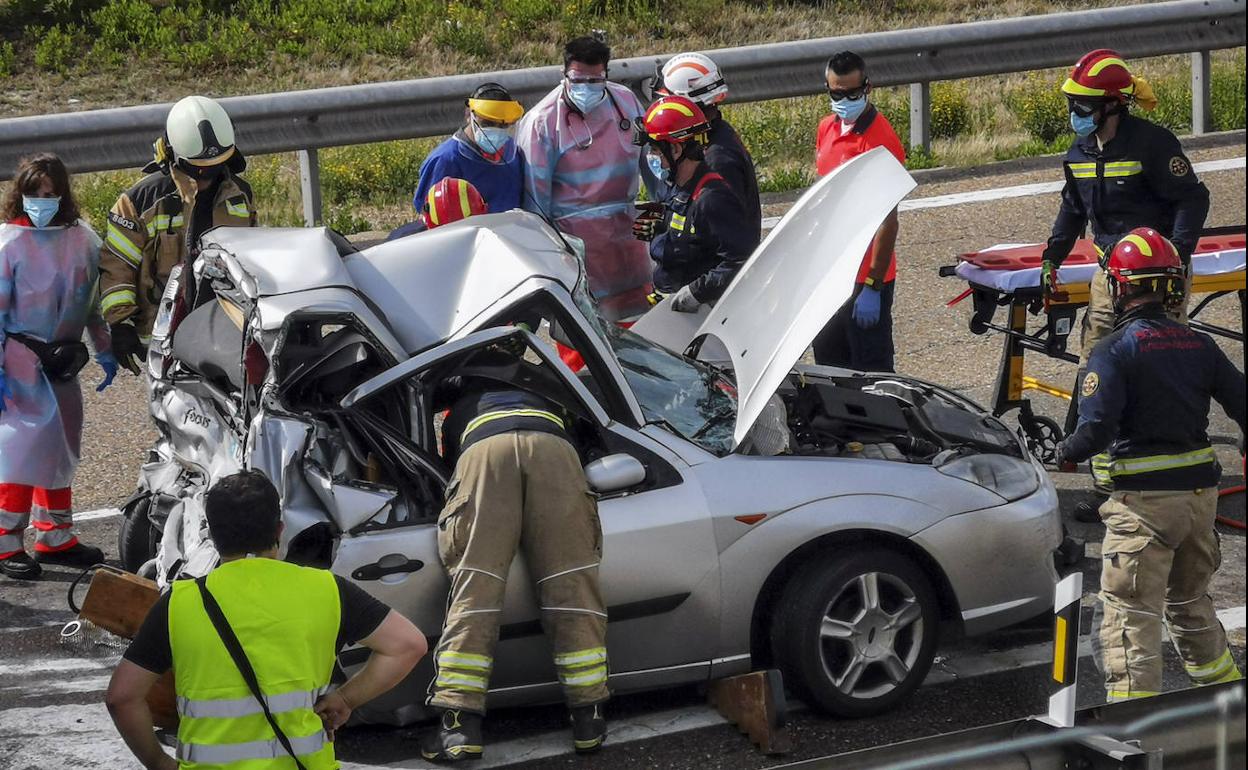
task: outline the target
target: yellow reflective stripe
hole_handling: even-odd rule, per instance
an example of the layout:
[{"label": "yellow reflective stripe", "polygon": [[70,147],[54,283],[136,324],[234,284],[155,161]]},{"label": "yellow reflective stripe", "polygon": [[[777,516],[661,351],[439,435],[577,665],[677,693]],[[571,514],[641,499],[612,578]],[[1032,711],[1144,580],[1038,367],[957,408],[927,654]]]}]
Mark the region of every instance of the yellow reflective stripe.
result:
[{"label": "yellow reflective stripe", "polygon": [[452,668],[478,670],[488,672],[492,666],[492,657],[452,651],[444,651],[437,654],[437,661],[439,665]]},{"label": "yellow reflective stripe", "polygon": [[571,674],[559,673],[559,678],[562,685],[570,687],[586,687],[604,683],[608,680],[607,668],[604,664],[596,667]]},{"label": "yellow reflective stripe", "polygon": [[1200,684],[1217,684],[1243,680],[1243,676],[1237,667],[1232,664],[1231,669],[1223,675],[1217,678],[1203,682]]},{"label": "yellow reflective stripe", "polygon": [[230,215],[241,218],[249,218],[250,212],[246,204],[235,204],[227,201],[226,206],[226,212]]},{"label": "yellow reflective stripe", "polygon": [[137,296],[135,290],[131,289],[118,289],[110,292],[103,297],[100,304],[102,313],[106,313],[117,306],[124,305],[133,305],[137,304]]},{"label": "yellow reflective stripe", "polygon": [[1071,163],[1067,165],[1073,170],[1081,170],[1090,169],[1095,170],[1097,164],[1094,162],[1081,162],[1079,163]]},{"label": "yellow reflective stripe", "polygon": [[1201,449],[1179,454],[1117,459],[1112,462],[1110,472],[1112,476],[1131,475],[1155,471],[1175,469],[1194,466],[1214,461],[1216,456],[1211,446]]},{"label": "yellow reflective stripe", "polygon": [[1055,682],[1065,684],[1065,665],[1068,630],[1068,623],[1066,618],[1059,615],[1056,619],[1055,628],[1052,677]]},{"label": "yellow reflective stripe", "polygon": [[1161,692],[1153,691],[1126,691],[1110,690],[1106,692],[1108,701],[1116,701],[1134,699],[1139,699],[1158,696]]},{"label": "yellow reflective stripe", "polygon": [[1120,177],[1141,174],[1143,171],[1142,163],[1135,161],[1126,161],[1122,162],[1110,162],[1105,165],[1105,177]]},{"label": "yellow reflective stripe", "polygon": [[1129,233],[1122,240],[1135,245],[1140,251],[1143,256],[1149,257],[1153,256],[1151,246],[1146,239],[1133,233]]},{"label": "yellow reflective stripe", "polygon": [[141,264],[142,256],[140,249],[122,233],[120,229],[110,221],[107,225],[106,232],[106,241],[118,255],[133,266],[137,267]]},{"label": "yellow reflective stripe", "polygon": [[488,683],[486,677],[468,675],[452,671],[439,671],[436,681],[436,686],[450,688],[460,691],[469,692],[486,692]]},{"label": "yellow reflective stripe", "polygon": [[671,230],[683,231],[686,220],[686,216],[678,214],[673,214],[670,225]]},{"label": "yellow reflective stripe", "polygon": [[464,180],[460,179],[457,184],[462,217],[466,218],[471,215],[471,207],[468,194],[468,182]]},{"label": "yellow reflective stripe", "polygon": [[1090,464],[1093,475],[1095,480],[1103,485],[1111,484],[1111,472],[1113,461],[1111,457],[1104,452],[1093,457]]},{"label": "yellow reflective stripe", "polygon": [[570,668],[577,668],[592,664],[604,663],[607,659],[607,652],[605,647],[597,647],[556,655],[554,661],[556,666]]},{"label": "yellow reflective stripe", "polygon": [[1121,66],[1124,70],[1128,69],[1126,63],[1121,58],[1111,57],[1105,57],[1097,61],[1090,66],[1088,70],[1088,75],[1094,77],[1100,73],[1106,66],[1115,65]]},{"label": "yellow reflective stripe", "polygon": [[548,420],[557,425],[561,430],[565,427],[563,421],[554,414],[547,411],[536,409],[516,409],[491,412],[481,415],[469,422],[461,436],[461,444],[465,441],[472,431],[491,421],[513,417],[534,417]]},{"label": "yellow reflective stripe", "polygon": [[1219,679],[1226,675],[1229,671],[1234,670],[1237,675],[1239,673],[1228,648],[1221,656],[1212,662],[1201,666],[1185,666],[1186,671],[1193,680],[1203,683]]},{"label": "yellow reflective stripe", "polygon": [[436,226],[441,224],[437,213],[436,198],[436,193],[437,187],[435,186],[430,188],[426,198],[425,212],[430,218],[432,225]]},{"label": "yellow reflective stripe", "polygon": [[1061,91],[1067,94],[1079,96],[1104,96],[1106,92],[1102,89],[1098,89],[1086,87],[1078,83],[1072,79],[1068,78],[1061,87]]},{"label": "yellow reflective stripe", "polygon": [[155,235],[158,230],[176,229],[183,226],[184,220],[182,214],[172,216],[168,215],[158,215],[147,223],[147,229],[149,237]]}]

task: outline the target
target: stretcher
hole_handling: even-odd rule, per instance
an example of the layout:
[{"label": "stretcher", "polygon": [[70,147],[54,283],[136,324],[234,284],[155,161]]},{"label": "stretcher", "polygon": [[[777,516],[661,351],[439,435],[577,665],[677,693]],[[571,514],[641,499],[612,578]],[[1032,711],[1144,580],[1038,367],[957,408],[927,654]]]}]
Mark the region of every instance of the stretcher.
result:
[{"label": "stretcher", "polygon": [[[968,327],[973,334],[1000,333],[1004,340],[994,391],[992,411],[998,417],[1015,410],[1033,453],[1044,462],[1054,462],[1056,448],[1064,434],[1063,427],[1050,418],[1035,413],[1024,392],[1032,390],[1071,401],[1072,393],[1068,389],[1030,377],[1025,372],[1025,356],[1028,350],[1075,364],[1080,359],[1076,352],[1068,351],[1068,339],[1076,327],[1076,313],[1088,303],[1090,282],[1098,271],[1097,257],[1091,241],[1081,239],[1056,275],[1064,294],[1046,299],[1040,289],[1040,266],[1044,244],[1004,244],[958,256],[957,264],[939,268],[941,277],[955,277],[967,282],[969,288],[947,303],[950,308],[971,297],[973,307]],[[1245,323],[1245,226],[1205,230],[1192,259],[1192,287],[1188,318],[1192,328],[1243,343]],[[1240,328],[1235,330],[1204,322],[1198,317],[1216,299],[1237,294],[1240,306]],[[997,309],[1006,308],[1005,323],[996,322]],[[1029,323],[1029,316],[1038,316],[1039,323]]]}]

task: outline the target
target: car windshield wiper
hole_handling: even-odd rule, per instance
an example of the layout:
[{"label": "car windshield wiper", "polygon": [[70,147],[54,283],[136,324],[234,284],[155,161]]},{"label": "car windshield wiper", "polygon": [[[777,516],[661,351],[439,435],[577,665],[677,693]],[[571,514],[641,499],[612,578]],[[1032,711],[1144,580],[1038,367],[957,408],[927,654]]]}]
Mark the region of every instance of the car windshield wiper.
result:
[{"label": "car windshield wiper", "polygon": [[736,411],[733,407],[722,407],[709,417],[704,425],[695,432],[690,438],[695,439],[701,438],[705,433],[725,420],[730,418],[735,419]]}]

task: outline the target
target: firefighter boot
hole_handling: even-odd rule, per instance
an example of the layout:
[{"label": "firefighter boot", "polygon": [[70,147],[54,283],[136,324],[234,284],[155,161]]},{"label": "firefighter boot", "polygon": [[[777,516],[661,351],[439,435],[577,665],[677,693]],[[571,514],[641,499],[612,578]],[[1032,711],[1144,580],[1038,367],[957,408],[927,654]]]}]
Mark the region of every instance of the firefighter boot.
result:
[{"label": "firefighter boot", "polygon": [[607,733],[607,727],[601,702],[593,705],[570,709],[574,746],[577,753],[592,753],[600,749],[605,740]]},{"label": "firefighter boot", "polygon": [[446,763],[468,760],[480,759],[483,755],[482,716],[476,713],[455,709],[447,709],[442,711],[438,729],[426,735],[421,747],[422,756],[428,761]]}]

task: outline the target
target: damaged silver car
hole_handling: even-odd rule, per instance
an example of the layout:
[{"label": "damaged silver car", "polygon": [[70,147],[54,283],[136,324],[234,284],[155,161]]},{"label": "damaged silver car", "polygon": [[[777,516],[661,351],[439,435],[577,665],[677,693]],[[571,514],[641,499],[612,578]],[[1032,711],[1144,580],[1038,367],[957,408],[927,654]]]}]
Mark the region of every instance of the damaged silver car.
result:
[{"label": "damaged silver car", "polygon": [[[536,216],[519,211],[481,216],[360,251],[326,229],[215,229],[204,236],[193,276],[175,276],[166,292],[149,357],[152,412],[161,431],[125,516],[120,547],[127,567],[167,582],[211,570],[217,558],[204,523],[201,496],[214,479],[245,466],[265,471],[283,494],[283,558],[345,575],[435,636],[442,623],[449,582],[438,559],[435,522],[450,471],[442,459],[431,396],[440,381],[492,345],[524,346],[515,384],[539,390],[571,412],[604,529],[603,591],[609,610],[611,685],[616,692],[660,688],[777,666],[801,698],[836,715],[863,716],[890,708],[920,684],[930,668],[940,634],[980,634],[1036,616],[1051,603],[1061,531],[1055,490],[1019,435],[979,407],[945,388],[897,375],[872,374],[798,364],[813,335],[846,299],[858,261],[877,225],[914,184],[888,154],[870,153],[821,180],[770,235],[719,303],[696,317],[657,307],[632,332],[598,320],[575,246]],[[522,557],[511,568],[489,702],[498,705],[558,700],[560,693]],[[360,712],[366,720],[402,724],[420,719],[432,663],[425,661],[402,685]],[[177,286],[184,279],[211,290],[210,300],[188,309]],[[367,651],[348,648],[338,660],[345,671],[363,664]],[[573,371],[549,340],[575,351],[585,364]],[[512,323],[536,316],[545,320],[537,334]]]}]

